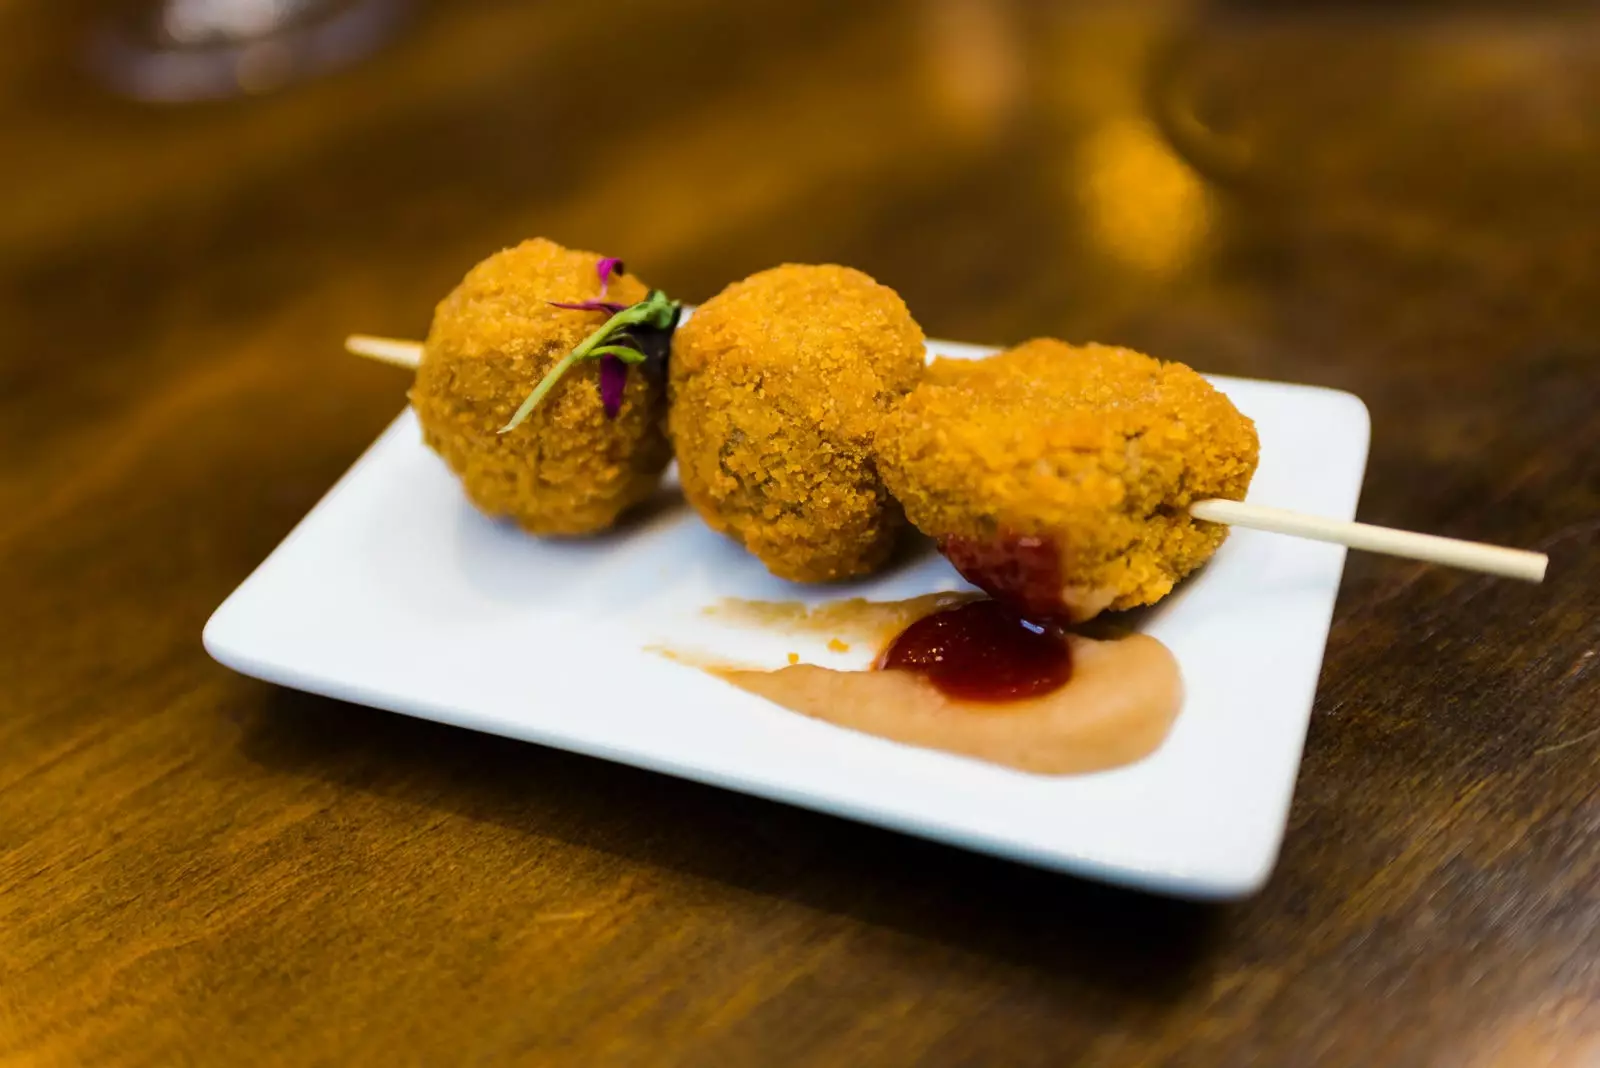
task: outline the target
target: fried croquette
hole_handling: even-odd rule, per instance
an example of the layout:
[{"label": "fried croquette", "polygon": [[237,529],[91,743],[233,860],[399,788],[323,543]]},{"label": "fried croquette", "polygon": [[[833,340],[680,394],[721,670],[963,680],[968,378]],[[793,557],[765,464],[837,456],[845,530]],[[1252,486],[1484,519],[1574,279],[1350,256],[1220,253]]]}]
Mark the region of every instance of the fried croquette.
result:
[{"label": "fried croquette", "polygon": [[[427,442],[459,477],[470,500],[486,514],[511,518],[529,532],[542,535],[583,535],[607,529],[623,511],[649,497],[671,455],[664,431],[666,397],[663,383],[644,373],[628,373],[620,407],[613,418],[605,412],[599,387],[600,365],[593,361],[577,364],[558,382],[519,426],[500,432],[547,371],[608,319],[606,311],[556,308],[550,303],[592,300],[601,294],[600,256],[535,238],[480,262],[437,308],[410,398]],[[623,305],[645,300],[647,287],[629,274],[609,277],[607,299]]]},{"label": "fried croquette", "polygon": [[914,525],[933,538],[968,580],[1029,614],[1082,621],[1102,611],[1154,603],[1212,555],[1226,537],[1226,527],[1192,519],[1186,507],[1198,498],[1243,498],[1258,463],[1255,425],[1192,369],[1121,348],[1040,339],[980,362],[937,360],[925,380],[881,425],[877,438],[878,470]]},{"label": "fried croquette", "polygon": [[805,582],[836,580],[868,574],[885,562],[906,521],[878,475],[870,444],[879,422],[920,379],[924,370],[924,335],[897,294],[859,271],[839,266],[784,265],[735,283],[707,302],[676,333],[669,372],[670,432],[686,498],[711,527],[738,540],[778,577]]}]

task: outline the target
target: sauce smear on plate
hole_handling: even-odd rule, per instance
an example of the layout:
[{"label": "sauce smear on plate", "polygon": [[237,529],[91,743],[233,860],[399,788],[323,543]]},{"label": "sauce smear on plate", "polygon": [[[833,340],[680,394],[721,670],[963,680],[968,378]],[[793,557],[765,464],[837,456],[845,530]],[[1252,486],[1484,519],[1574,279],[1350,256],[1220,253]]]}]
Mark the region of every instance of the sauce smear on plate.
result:
[{"label": "sauce smear on plate", "polygon": [[708,669],[726,680],[796,712],[841,726],[921,747],[938,749],[1041,774],[1074,774],[1113,768],[1142,759],[1161,746],[1182,704],[1182,684],[1175,658],[1161,642],[1142,634],[1105,642],[1028,624],[994,602],[978,601],[948,607],[913,621],[889,645],[876,670],[846,672],[804,663],[770,671],[733,668]]}]

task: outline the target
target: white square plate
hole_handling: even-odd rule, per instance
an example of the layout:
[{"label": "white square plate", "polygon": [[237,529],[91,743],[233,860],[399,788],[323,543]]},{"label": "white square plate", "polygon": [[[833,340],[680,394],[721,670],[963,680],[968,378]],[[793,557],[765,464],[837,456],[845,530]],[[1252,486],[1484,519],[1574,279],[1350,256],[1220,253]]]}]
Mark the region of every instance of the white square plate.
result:
[{"label": "white square plate", "polygon": [[[586,542],[543,542],[474,512],[441,462],[422,445],[414,416],[407,410],[208,621],[203,640],[212,657],[239,672],[286,686],[665,772],[1035,864],[1172,894],[1220,898],[1250,894],[1266,880],[1281,840],[1344,558],[1342,547],[1237,530],[1207,567],[1138,623],[1175,653],[1185,678],[1186,702],[1170,736],[1154,755],[1126,768],[1076,777],[1045,777],[872,737],[795,714],[647,649],[664,641],[747,663],[778,664],[789,650],[828,666],[863,667],[872,649],[841,656],[808,641],[717,624],[702,611],[724,598],[819,602],[852,596],[888,601],[965,584],[932,552],[868,582],[821,589],[782,583],[673,499],[625,531]],[[1366,408],[1352,395],[1306,386],[1213,379],[1258,426],[1262,453],[1250,500],[1342,519],[1354,517],[1370,432]],[[979,358],[994,350],[934,342],[936,354]]]}]

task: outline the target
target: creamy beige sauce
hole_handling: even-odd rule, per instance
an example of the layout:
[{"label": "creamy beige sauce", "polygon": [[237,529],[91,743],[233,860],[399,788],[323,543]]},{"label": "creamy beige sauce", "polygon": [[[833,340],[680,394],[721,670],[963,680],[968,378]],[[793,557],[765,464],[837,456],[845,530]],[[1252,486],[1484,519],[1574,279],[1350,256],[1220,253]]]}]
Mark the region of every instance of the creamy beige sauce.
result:
[{"label": "creamy beige sauce", "polygon": [[945,592],[924,595],[903,600],[883,602],[854,598],[810,606],[798,601],[772,602],[727,598],[702,610],[704,615],[735,624],[758,627],[783,633],[828,636],[830,651],[845,653],[853,643],[880,649],[918,619],[937,611],[977,599],[982,595],[970,592]]},{"label": "creamy beige sauce", "polygon": [[905,671],[841,671],[805,664],[769,671],[728,668],[708,669],[731,683],[799,713],[842,726],[913,745],[948,751],[1041,774],[1057,775],[1092,772],[1132,763],[1154,752],[1164,741],[1182,705],[1182,683],[1176,659],[1162,643],[1142,634],[1105,642],[1069,635],[1074,674],[1062,688],[1034,699],[994,704],[960,701],[946,696],[921,675]]},{"label": "creamy beige sauce", "polygon": [[[790,667],[765,670],[658,646],[649,649],[669,658],[699,668],[791,710],[844,727],[913,745],[961,754],[1039,774],[1058,775],[1098,771],[1133,763],[1156,751],[1168,735],[1182,704],[1182,680],[1176,660],[1163,644],[1149,636],[1116,634],[1112,628],[1089,626],[1098,637],[1069,634],[1074,673],[1062,688],[1037,698],[1003,703],[968,702],[948,697],[922,676],[908,671],[843,671],[795,662],[799,654],[789,654]],[[880,650],[922,616],[980,598],[976,593],[935,593],[890,603],[855,598],[819,605],[727,599],[703,610],[708,617],[789,634],[830,635],[830,648],[856,641]]]}]

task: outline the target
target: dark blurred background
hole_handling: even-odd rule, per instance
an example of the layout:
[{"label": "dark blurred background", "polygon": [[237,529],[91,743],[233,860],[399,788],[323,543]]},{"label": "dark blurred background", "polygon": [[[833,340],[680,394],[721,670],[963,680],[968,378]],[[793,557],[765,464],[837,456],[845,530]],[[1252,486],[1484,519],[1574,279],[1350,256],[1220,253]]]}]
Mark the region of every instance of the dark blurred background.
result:
[{"label": "dark blurred background", "polygon": [[[0,0],[0,619],[0,1063],[943,1063],[1556,1065],[1597,1063],[1600,923],[1596,538],[1600,499],[1600,11],[1590,4],[733,0],[333,0]],[[436,301],[483,255],[532,234],[621,256],[648,281],[690,301],[782,260],[846,262],[898,288],[931,337],[1002,343],[1044,334],[1130,345],[1213,372],[1334,385],[1366,399],[1376,427],[1363,519],[1550,551],[1551,582],[1536,589],[1366,557],[1349,563],[1282,865],[1261,897],[1227,909],[1184,905],[1094,887],[641,773],[278,691],[223,672],[198,647],[201,623],[403,405],[403,375],[340,355],[347,332],[420,336]]]}]

